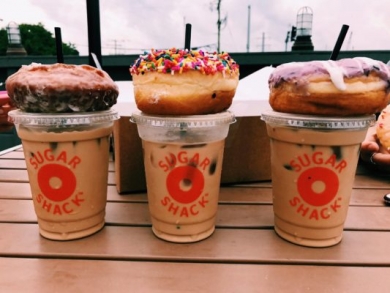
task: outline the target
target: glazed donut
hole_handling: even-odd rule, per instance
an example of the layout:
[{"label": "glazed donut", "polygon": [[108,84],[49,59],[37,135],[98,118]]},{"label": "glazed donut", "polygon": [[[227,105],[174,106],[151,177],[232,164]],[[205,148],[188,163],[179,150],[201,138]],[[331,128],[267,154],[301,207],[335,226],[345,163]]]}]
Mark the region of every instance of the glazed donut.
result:
[{"label": "glazed donut", "polygon": [[382,62],[363,57],[357,57],[331,61],[290,62],[276,67],[269,77],[269,87],[270,91],[269,102],[271,107],[276,111],[289,113],[331,116],[349,116],[366,115],[380,112],[390,101],[389,81],[390,77],[389,67]]},{"label": "glazed donut", "polygon": [[6,89],[10,98],[19,109],[28,112],[56,113],[71,112],[80,112],[99,111],[106,110],[116,103],[119,92],[117,86],[105,71],[96,68],[88,65],[75,65],[58,63],[47,65],[32,63],[33,64],[23,66],[15,73],[7,78],[6,83]]},{"label": "glazed donut", "polygon": [[378,117],[378,119],[376,125],[376,134],[382,146],[389,152],[390,152],[390,105],[383,109],[382,111]]},{"label": "glazed donut", "polygon": [[153,50],[149,53],[140,56],[129,69],[133,80],[135,101],[138,109],[147,114],[164,115],[184,115],[211,114],[221,112],[229,108],[232,102],[239,80],[239,65],[226,53],[219,54],[193,50],[191,51],[172,48],[168,50]]}]

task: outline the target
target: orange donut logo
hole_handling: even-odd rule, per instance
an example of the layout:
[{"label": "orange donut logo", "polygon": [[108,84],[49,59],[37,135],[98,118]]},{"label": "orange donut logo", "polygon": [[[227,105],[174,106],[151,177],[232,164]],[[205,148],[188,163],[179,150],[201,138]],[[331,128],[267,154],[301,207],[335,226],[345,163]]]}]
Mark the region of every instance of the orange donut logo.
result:
[{"label": "orange donut logo", "polygon": [[39,169],[37,177],[39,186],[44,196],[53,201],[58,202],[63,201],[72,196],[76,188],[76,178],[72,171],[68,168],[64,166],[56,164],[48,164],[43,166]]},{"label": "orange donut logo", "polygon": [[196,167],[188,165],[189,166],[180,166],[175,168],[169,173],[167,177],[166,182],[167,189],[172,198],[181,203],[186,204],[190,203],[194,201],[199,198],[204,188],[204,177],[201,171],[196,168]]},{"label": "orange donut logo", "polygon": [[315,206],[323,206],[331,202],[335,197],[338,191],[339,187],[339,180],[337,174],[331,170],[326,168],[320,167],[315,167],[306,170],[300,174],[297,183],[298,191],[303,200],[308,204]]}]

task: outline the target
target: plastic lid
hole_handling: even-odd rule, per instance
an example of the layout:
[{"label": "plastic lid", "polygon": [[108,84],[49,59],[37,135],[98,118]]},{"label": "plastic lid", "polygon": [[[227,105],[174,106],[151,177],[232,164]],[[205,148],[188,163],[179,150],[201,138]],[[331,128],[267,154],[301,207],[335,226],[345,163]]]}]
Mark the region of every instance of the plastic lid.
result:
[{"label": "plastic lid", "polygon": [[350,117],[334,117],[318,116],[304,115],[283,113],[270,110],[261,114],[261,119],[268,123],[275,125],[302,128],[329,129],[363,129],[373,125],[376,120],[375,115],[362,116]]},{"label": "plastic lid", "polygon": [[236,121],[235,117],[233,113],[228,111],[215,114],[199,115],[177,116],[168,116],[148,115],[141,112],[136,112],[132,114],[130,121],[139,125],[155,127],[170,128],[203,128],[212,127],[234,123]]},{"label": "plastic lid", "polygon": [[13,110],[8,113],[10,122],[17,124],[36,126],[55,126],[62,127],[60,126],[79,125],[84,125],[97,124],[104,123],[119,119],[117,111],[111,109],[106,111],[92,112],[84,112],[80,113],[76,112],[68,113],[30,113],[19,110]]}]

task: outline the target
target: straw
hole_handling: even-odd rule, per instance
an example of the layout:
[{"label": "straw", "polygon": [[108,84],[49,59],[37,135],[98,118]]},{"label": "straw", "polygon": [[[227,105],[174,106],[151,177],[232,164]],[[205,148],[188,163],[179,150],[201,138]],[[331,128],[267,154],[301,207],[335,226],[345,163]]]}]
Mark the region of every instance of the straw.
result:
[{"label": "straw", "polygon": [[100,69],[102,69],[102,67],[98,59],[96,54],[92,52],[91,51],[91,55],[97,68]]},{"label": "straw", "polygon": [[187,23],[186,25],[185,34],[185,44],[184,48],[188,50],[191,50],[191,24]]},{"label": "straw", "polygon": [[331,55],[330,58],[330,60],[336,60],[340,51],[341,48],[346,35],[349,28],[349,26],[344,24],[342,27],[340,32],[338,38]]},{"label": "straw", "polygon": [[59,63],[63,63],[64,61],[62,47],[62,41],[61,32],[61,28],[57,27],[55,27],[55,35],[56,43],[57,61]]}]

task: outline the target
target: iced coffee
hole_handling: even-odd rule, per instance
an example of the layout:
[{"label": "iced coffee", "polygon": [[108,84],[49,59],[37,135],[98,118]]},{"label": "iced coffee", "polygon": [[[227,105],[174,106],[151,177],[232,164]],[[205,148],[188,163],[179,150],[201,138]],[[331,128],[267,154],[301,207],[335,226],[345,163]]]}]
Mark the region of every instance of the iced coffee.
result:
[{"label": "iced coffee", "polygon": [[18,135],[21,139],[27,167],[34,206],[38,221],[40,234],[47,238],[55,240],[69,240],[88,236],[102,229],[105,223],[105,208],[106,204],[110,137],[114,120],[118,119],[117,113],[112,110],[90,113],[70,113],[58,114],[28,113],[16,110],[8,113],[16,126]]},{"label": "iced coffee", "polygon": [[132,119],[137,125],[139,134],[142,140],[143,147],[149,209],[152,221],[152,230],[157,237],[171,242],[195,242],[209,237],[215,229],[224,147],[229,126],[235,119],[229,111],[218,114],[208,115],[173,117],[152,116],[139,113],[133,114]]},{"label": "iced coffee", "polygon": [[271,157],[273,202],[275,225],[275,230],[278,235],[291,242],[305,246],[320,247],[335,245],[341,241],[344,224],[346,219],[359,155],[360,145],[366,135],[367,129],[375,120],[375,116],[370,116],[347,118],[316,117],[307,115],[294,115],[270,111],[262,114],[262,118],[266,123],[271,146]]}]

